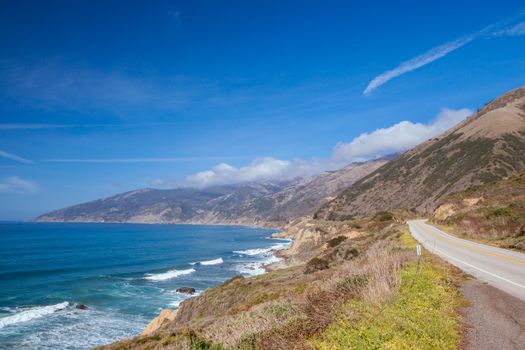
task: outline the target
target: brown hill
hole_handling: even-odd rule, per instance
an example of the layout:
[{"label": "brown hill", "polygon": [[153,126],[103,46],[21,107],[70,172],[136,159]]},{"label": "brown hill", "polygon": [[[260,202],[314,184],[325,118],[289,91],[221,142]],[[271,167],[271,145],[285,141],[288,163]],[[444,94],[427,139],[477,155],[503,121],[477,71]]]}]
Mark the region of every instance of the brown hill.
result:
[{"label": "brown hill", "polygon": [[319,217],[338,220],[354,216],[367,215],[382,211],[403,208],[411,209],[421,212],[427,212],[434,209],[439,199],[448,194],[466,189],[470,186],[484,184],[515,175],[525,169],[525,87],[519,87],[497,98],[463,122],[442,134],[419,145],[355,183],[343,192],[338,197],[321,208],[316,214]]},{"label": "brown hill", "polygon": [[61,222],[65,221],[82,222],[154,223],[186,223],[262,225],[281,226],[298,217],[313,214],[317,209],[356,181],[388,162],[391,156],[366,162],[353,163],[339,170],[326,172],[314,177],[279,183],[251,183],[210,187],[205,189],[181,188],[167,190],[153,189],[141,189],[116,195],[111,197],[80,204],[51,212],[38,217],[34,221],[44,221]]}]

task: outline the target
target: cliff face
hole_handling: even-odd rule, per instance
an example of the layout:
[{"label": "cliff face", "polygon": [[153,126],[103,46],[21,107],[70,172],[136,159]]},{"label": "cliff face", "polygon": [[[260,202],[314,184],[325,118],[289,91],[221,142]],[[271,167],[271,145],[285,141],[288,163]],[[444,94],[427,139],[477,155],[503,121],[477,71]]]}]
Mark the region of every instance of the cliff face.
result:
[{"label": "cliff face", "polygon": [[317,217],[336,219],[344,219],[352,216],[369,215],[381,211],[403,208],[411,209],[420,212],[428,212],[434,209],[440,198],[448,194],[465,189],[471,186],[492,182],[506,177],[515,175],[525,169],[525,86],[511,91],[494,100],[465,121],[444,133],[421,144],[406,152],[396,159],[359,180],[318,211]]},{"label": "cliff face", "polygon": [[273,182],[218,186],[203,189],[183,188],[169,190],[149,189],[141,189],[47,213],[34,220],[38,221],[105,222],[132,223],[189,223],[263,225],[281,226],[298,217],[312,214],[322,205],[353,183],[388,162],[390,158],[384,158],[362,163],[354,163],[336,171],[326,172],[314,177],[285,182]]}]

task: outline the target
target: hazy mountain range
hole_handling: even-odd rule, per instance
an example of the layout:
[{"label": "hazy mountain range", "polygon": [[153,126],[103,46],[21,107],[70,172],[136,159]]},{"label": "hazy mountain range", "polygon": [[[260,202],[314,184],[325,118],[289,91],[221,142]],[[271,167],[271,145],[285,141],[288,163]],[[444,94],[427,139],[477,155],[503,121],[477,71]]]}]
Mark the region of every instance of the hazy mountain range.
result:
[{"label": "hazy mountain range", "polygon": [[37,221],[113,222],[146,223],[194,223],[219,224],[281,225],[296,217],[311,215],[325,203],[334,198],[342,191],[356,181],[385,164],[395,156],[390,156],[361,163],[353,163],[337,171],[325,172],[315,177],[298,179],[291,181],[251,183],[208,187],[203,189],[189,188],[163,189],[141,189],[65,208],[45,214],[35,219]]},{"label": "hazy mountain range", "polygon": [[202,189],[182,188],[165,190],[157,189],[141,189],[65,208],[39,216],[35,221],[116,222],[149,223],[188,223],[266,225],[278,226],[283,225],[298,217],[309,215],[331,220],[342,220],[350,217],[368,215],[381,211],[402,208],[423,212],[432,211],[441,197],[454,192],[467,189],[471,186],[490,182],[520,173],[525,169],[525,87],[519,87],[495,99],[466,120],[442,134],[427,141],[396,157],[392,156],[361,163],[353,163],[337,171],[326,172],[314,177],[282,182],[267,182],[217,186]]}]

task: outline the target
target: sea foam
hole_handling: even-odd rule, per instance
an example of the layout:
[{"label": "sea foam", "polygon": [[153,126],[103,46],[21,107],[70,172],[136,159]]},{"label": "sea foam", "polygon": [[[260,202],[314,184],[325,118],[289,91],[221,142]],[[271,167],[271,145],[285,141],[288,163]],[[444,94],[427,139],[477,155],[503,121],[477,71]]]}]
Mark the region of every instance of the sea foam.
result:
[{"label": "sea foam", "polygon": [[170,270],[164,273],[156,274],[149,274],[145,277],[143,277],[147,280],[156,281],[163,281],[172,279],[183,275],[187,275],[192,273],[196,271],[195,269],[191,268],[190,269],[182,270]]},{"label": "sea foam", "polygon": [[53,305],[35,307],[21,311],[6,317],[0,318],[0,329],[10,325],[29,321],[40,318],[58,311],[65,309],[69,305],[68,301]]},{"label": "sea foam", "polygon": [[233,251],[233,253],[243,255],[253,256],[260,255],[264,255],[269,253],[273,250],[271,246],[270,248],[263,248],[249,249],[245,250]]},{"label": "sea foam", "polygon": [[218,258],[216,259],[204,261],[202,261],[201,260],[200,265],[215,265],[222,264],[224,262],[222,258]]},{"label": "sea foam", "polygon": [[288,248],[293,241],[291,240],[285,240],[285,242],[277,243],[267,248],[259,248],[243,250],[233,251],[233,253],[241,255],[254,256],[267,256],[273,254],[274,251],[281,250]]}]

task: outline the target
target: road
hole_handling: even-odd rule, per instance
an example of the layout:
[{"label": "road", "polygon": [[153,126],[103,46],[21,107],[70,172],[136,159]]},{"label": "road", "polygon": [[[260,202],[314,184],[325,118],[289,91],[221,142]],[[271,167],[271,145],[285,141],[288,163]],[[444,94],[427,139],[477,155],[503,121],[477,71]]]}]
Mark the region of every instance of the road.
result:
[{"label": "road", "polygon": [[417,240],[429,251],[438,255],[450,263],[458,267],[467,273],[513,296],[525,301],[525,254],[517,252],[494,247],[463,239],[458,238],[448,234],[426,223],[425,220],[413,220],[407,222],[413,236]]}]

